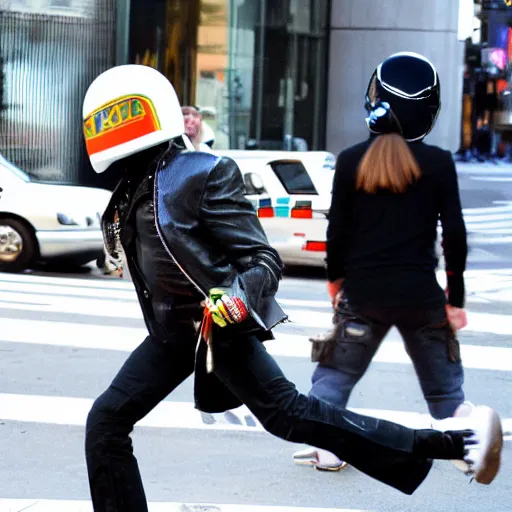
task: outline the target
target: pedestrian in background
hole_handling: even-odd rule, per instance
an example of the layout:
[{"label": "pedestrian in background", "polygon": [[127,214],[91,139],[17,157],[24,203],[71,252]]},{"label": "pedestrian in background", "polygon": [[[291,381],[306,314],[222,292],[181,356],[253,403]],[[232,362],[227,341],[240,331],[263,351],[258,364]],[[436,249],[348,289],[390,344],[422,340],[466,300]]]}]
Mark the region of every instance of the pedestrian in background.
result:
[{"label": "pedestrian in background", "polygon": [[[211,145],[206,143],[204,140],[203,119],[198,107],[192,106],[183,106],[182,110],[185,126],[185,133],[186,135],[197,151],[211,152]],[[212,144],[211,137],[207,140]]]},{"label": "pedestrian in background", "polygon": [[[418,54],[400,53],[391,56],[378,66],[371,78],[366,94],[367,122],[370,139],[342,151],[337,160],[327,235],[327,266],[328,290],[335,308],[334,331],[313,340],[313,360],[319,363],[313,374],[310,395],[342,408],[346,407],[353,388],[365,373],[382,341],[393,325],[399,330],[412,361],[431,415],[435,420],[470,415],[474,408],[466,402],[463,387],[464,376],[456,330],[466,326],[464,274],[467,254],[466,231],[461,208],[456,170],[451,153],[422,142],[434,126],[440,109],[440,87],[438,74],[432,63]],[[295,463],[314,465],[317,469],[340,470],[347,464],[331,453],[313,447],[294,453]],[[443,244],[448,290],[441,289],[436,277],[437,259],[435,247],[439,219],[443,230]],[[501,434],[496,427],[492,435],[497,443]]]}]

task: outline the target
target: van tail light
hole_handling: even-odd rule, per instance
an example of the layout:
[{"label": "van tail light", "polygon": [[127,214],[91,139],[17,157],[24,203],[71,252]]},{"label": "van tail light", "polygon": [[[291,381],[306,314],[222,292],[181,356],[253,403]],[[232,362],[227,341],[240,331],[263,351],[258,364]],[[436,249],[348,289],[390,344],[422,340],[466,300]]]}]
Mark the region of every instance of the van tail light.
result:
[{"label": "van tail light", "polygon": [[301,207],[296,207],[291,209],[291,218],[312,219],[313,217],[313,211],[311,208]]},{"label": "van tail light", "polygon": [[257,212],[257,214],[259,218],[270,218],[274,217],[274,208],[270,206],[263,206],[265,207],[260,207]]},{"label": "van tail light", "polygon": [[308,241],[303,245],[302,250],[306,251],[319,252],[326,252],[326,242],[316,241]]}]

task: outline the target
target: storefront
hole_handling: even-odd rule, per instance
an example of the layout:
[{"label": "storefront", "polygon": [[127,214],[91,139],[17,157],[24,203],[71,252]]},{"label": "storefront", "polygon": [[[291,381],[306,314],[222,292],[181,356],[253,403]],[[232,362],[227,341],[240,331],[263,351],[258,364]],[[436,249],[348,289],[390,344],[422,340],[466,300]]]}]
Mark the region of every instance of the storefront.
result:
[{"label": "storefront", "polygon": [[512,1],[504,0],[480,0],[475,3],[475,20],[473,37],[466,41],[465,67],[461,143],[461,152],[467,158],[477,159],[481,161],[492,160],[502,157],[511,158],[510,143],[512,139]]},{"label": "storefront", "polygon": [[145,0],[131,0],[129,57],[130,61],[152,65],[164,73],[174,84],[183,103],[200,106],[206,120],[216,132],[216,148],[245,148],[248,143],[252,146],[281,149],[287,145],[306,145],[310,149],[318,149],[324,145],[327,45],[329,4],[327,0],[160,0],[155,2],[155,7],[149,11]]},{"label": "storefront", "polygon": [[0,114],[1,131],[0,152],[25,168],[31,154],[30,171],[36,178],[90,184],[104,183],[104,177],[94,177],[84,158],[80,121],[80,103],[87,86],[98,73],[117,63],[139,63],[154,67],[166,75],[174,85],[183,104],[199,106],[205,121],[215,132],[215,148],[323,149],[325,142],[329,0],[152,0],[12,0],[8,9],[0,12],[0,56],[4,72],[4,109]]}]

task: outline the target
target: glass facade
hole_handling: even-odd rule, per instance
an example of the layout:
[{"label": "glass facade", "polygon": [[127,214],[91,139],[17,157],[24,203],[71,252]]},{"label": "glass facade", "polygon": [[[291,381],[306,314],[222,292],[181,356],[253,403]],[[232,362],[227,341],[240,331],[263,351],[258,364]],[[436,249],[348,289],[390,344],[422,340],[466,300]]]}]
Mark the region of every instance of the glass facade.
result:
[{"label": "glass facade", "polygon": [[214,149],[324,149],[326,95],[329,0],[10,0],[0,12],[0,152],[37,179],[111,187],[113,179],[93,174],[85,156],[81,127],[81,104],[88,85],[101,72],[118,63],[138,63],[154,67],[167,76],[176,89],[182,104],[200,106],[204,121],[215,133]]},{"label": "glass facade", "polygon": [[165,74],[173,83],[183,104],[200,106],[205,122],[215,131],[215,149],[243,149],[247,147],[267,149],[319,149],[324,147],[327,46],[329,1],[325,0],[156,0],[152,11],[147,9],[145,0],[131,0],[130,62],[154,66]]}]

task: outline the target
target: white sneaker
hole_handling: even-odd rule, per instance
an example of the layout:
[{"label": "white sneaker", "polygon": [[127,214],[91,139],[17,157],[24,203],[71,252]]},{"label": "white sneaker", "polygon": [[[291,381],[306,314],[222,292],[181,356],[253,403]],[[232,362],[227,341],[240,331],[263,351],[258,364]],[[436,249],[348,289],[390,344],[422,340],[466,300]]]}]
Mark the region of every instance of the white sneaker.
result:
[{"label": "white sneaker", "polygon": [[472,430],[473,434],[465,439],[466,456],[456,464],[457,468],[470,475],[479,483],[488,485],[492,482],[499,470],[503,443],[503,435],[501,421],[497,412],[486,406],[473,406],[470,410],[466,410],[463,416],[462,411],[453,418],[437,421],[435,428],[442,431],[453,430]]}]

